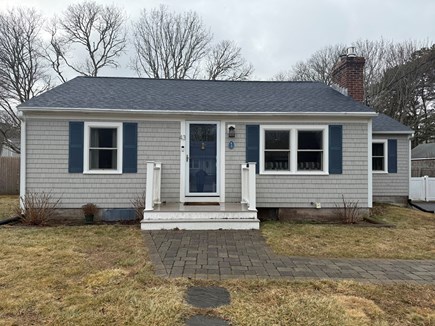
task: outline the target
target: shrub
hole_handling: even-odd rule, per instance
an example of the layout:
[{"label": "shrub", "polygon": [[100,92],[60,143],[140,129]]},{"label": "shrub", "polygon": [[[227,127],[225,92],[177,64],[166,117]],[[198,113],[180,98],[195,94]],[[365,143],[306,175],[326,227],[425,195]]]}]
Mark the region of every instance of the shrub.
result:
[{"label": "shrub", "polygon": [[82,210],[85,216],[95,216],[98,214],[99,210],[98,206],[92,203],[88,203],[82,206]]},{"label": "shrub", "polygon": [[354,224],[362,220],[362,215],[360,211],[360,207],[358,205],[359,201],[346,201],[344,195],[342,195],[342,206],[338,204],[334,205],[336,206],[336,212],[340,220],[348,224]]},{"label": "shrub", "polygon": [[21,202],[23,206],[23,209],[21,213],[22,217],[21,219],[22,223],[29,225],[45,225],[48,221],[56,216],[56,209],[60,203],[60,199],[55,198],[51,193],[46,193],[44,192],[38,193],[26,193],[25,197],[20,197]]},{"label": "shrub", "polygon": [[131,204],[132,204],[135,210],[135,220],[139,221],[143,219],[143,212],[145,208],[145,192],[141,193],[143,194],[137,195],[132,201],[131,199]]}]

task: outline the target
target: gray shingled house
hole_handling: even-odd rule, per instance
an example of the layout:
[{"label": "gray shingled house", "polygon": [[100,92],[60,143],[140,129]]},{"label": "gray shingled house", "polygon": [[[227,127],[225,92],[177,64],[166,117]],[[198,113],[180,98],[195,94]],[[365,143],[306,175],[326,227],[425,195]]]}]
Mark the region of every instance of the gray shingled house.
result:
[{"label": "gray shingled house", "polygon": [[75,212],[85,203],[92,202],[103,208],[102,217],[108,219],[131,217],[131,200],[145,192],[146,200],[142,229],[176,228],[203,229],[231,228],[238,229],[258,228],[257,209],[272,210],[282,217],[328,216],[344,196],[347,201],[358,201],[359,206],[366,209],[372,207],[373,200],[386,201],[405,201],[408,195],[411,130],[386,116],[378,115],[370,108],[353,99],[362,89],[362,68],[360,59],[350,55],[340,58],[340,77],[335,88],[316,82],[247,82],[93,77],[78,77],[28,101],[19,107],[22,122],[22,167],[21,196],[28,192],[51,192],[61,197],[61,207]]}]

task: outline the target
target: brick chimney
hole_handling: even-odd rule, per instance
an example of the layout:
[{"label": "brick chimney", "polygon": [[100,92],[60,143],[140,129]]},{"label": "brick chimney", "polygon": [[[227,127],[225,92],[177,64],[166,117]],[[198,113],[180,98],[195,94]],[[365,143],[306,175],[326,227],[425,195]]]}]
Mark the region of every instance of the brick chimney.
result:
[{"label": "brick chimney", "polygon": [[355,47],[347,48],[347,54],[341,55],[338,61],[333,68],[332,75],[332,81],[333,87],[338,88],[338,90],[347,95],[352,97],[355,101],[363,102],[364,98],[364,78],[363,74],[365,61],[364,57],[357,57],[355,53]]}]

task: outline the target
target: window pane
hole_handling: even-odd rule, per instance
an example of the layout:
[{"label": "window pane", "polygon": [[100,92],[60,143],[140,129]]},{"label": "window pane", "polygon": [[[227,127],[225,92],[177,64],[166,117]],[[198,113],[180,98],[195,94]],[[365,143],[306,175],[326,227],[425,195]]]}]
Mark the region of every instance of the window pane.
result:
[{"label": "window pane", "polygon": [[382,157],[375,157],[373,158],[372,159],[372,170],[375,171],[384,171],[384,158]]},{"label": "window pane", "polygon": [[384,156],[384,144],[382,143],[373,143],[372,146],[372,155],[375,156]]},{"label": "window pane", "polygon": [[284,170],[288,171],[290,168],[289,151],[272,151],[274,152],[265,151],[265,170]]},{"label": "window pane", "polygon": [[323,131],[298,131],[298,149],[322,149],[323,135]]},{"label": "window pane", "polygon": [[298,170],[322,170],[322,156],[323,152],[312,152],[306,151],[308,152],[298,152]]},{"label": "window pane", "polygon": [[97,148],[116,148],[117,146],[117,129],[115,128],[91,128],[91,140],[90,147]]},{"label": "window pane", "polygon": [[266,130],[265,133],[265,149],[289,149],[290,137],[290,132],[285,130]]},{"label": "window pane", "polygon": [[217,132],[217,125],[215,124],[190,124],[190,131],[189,138],[190,136],[190,141],[199,142],[216,142]]},{"label": "window pane", "polygon": [[109,150],[95,149],[91,149],[90,152],[90,168],[91,170],[98,169],[112,169],[116,170],[117,168],[117,150]]}]

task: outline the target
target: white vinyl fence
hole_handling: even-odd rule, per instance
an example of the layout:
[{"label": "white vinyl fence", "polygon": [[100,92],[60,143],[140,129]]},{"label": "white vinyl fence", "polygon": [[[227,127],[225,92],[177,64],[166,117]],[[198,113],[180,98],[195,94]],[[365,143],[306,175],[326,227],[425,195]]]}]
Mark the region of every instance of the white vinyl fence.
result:
[{"label": "white vinyl fence", "polygon": [[409,197],[411,200],[422,201],[435,201],[435,178],[431,178],[427,176],[421,177],[411,178],[410,183],[410,192]]}]

